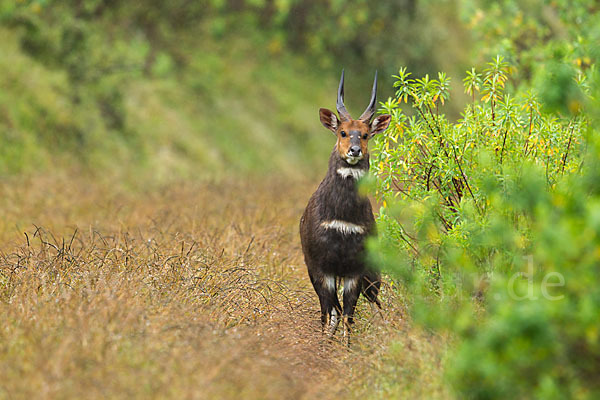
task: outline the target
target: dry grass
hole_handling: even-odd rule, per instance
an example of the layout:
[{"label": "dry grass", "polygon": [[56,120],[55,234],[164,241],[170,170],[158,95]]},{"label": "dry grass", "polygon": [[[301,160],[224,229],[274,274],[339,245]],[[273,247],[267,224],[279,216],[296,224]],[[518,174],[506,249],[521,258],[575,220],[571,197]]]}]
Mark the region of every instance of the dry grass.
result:
[{"label": "dry grass", "polygon": [[[403,304],[397,292],[387,288],[383,294],[385,313],[375,313],[362,301],[359,306],[355,339],[351,351],[322,339],[318,319],[318,301],[306,276],[297,233],[298,219],[314,185],[304,182],[269,181],[258,184],[177,184],[135,192],[91,184],[83,179],[38,179],[18,183],[8,182],[0,187],[5,195],[0,202],[0,319],[0,398],[292,398],[335,397],[340,394],[373,397],[402,393],[434,393],[438,383],[441,348],[403,322]],[[406,391],[387,388],[387,381],[400,379],[400,385],[413,384],[413,379],[430,370],[439,370],[429,391]],[[389,359],[403,362],[399,375],[389,369]]]}]

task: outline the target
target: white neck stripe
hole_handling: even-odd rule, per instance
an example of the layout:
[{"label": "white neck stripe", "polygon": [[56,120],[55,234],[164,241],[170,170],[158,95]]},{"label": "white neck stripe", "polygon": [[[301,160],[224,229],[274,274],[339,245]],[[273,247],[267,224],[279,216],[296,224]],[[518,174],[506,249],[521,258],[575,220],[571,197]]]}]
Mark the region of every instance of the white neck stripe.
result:
[{"label": "white neck stripe", "polygon": [[361,234],[365,233],[365,227],[355,224],[339,220],[332,220],[330,221],[325,221],[320,224],[326,229],[333,229],[343,234],[351,234],[356,233]]},{"label": "white neck stripe", "polygon": [[343,167],[337,169],[337,173],[343,178],[347,178],[351,176],[356,180],[360,179],[365,174],[366,170],[362,169]]}]

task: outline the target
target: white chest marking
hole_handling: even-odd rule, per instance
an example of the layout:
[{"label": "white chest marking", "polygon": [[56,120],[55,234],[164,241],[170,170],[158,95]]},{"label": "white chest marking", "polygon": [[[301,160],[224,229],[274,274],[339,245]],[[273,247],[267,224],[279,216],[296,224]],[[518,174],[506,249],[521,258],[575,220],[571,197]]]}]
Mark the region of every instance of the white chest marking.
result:
[{"label": "white chest marking", "polygon": [[365,233],[365,228],[362,226],[347,222],[339,220],[333,220],[329,221],[325,221],[320,224],[326,229],[333,229],[343,234],[351,234],[356,233],[361,234]]},{"label": "white chest marking", "polygon": [[352,168],[343,167],[338,169],[337,168],[337,172],[341,177],[345,178],[352,177],[356,180],[360,179],[364,175],[366,171],[362,169]]}]

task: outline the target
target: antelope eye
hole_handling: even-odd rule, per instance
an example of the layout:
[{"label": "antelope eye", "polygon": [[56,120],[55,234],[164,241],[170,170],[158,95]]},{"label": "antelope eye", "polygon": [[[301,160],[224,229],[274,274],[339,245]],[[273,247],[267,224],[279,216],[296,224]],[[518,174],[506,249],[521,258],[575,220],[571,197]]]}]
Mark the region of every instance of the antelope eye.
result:
[{"label": "antelope eye", "polygon": [[368,139],[367,138],[367,134],[364,134],[363,137],[364,140]]},{"label": "antelope eye", "polygon": [[342,137],[346,137],[347,135],[345,131],[341,131],[341,135]]}]

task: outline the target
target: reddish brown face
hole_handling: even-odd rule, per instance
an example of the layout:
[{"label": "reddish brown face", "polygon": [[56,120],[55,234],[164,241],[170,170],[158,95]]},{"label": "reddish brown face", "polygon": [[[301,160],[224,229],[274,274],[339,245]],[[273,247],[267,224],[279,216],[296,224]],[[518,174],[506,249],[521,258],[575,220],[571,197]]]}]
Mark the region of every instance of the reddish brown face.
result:
[{"label": "reddish brown face", "polygon": [[350,120],[352,121],[342,122],[336,132],[337,138],[337,149],[341,158],[345,159],[351,165],[355,164],[363,158],[368,152],[369,127],[367,123],[359,120]]},{"label": "reddish brown face", "polygon": [[368,154],[368,142],[374,135],[383,131],[387,128],[391,119],[391,115],[382,115],[378,116],[370,123],[367,121],[350,119],[342,122],[337,117],[332,111],[322,108],[320,111],[320,119],[323,125],[334,133],[337,137],[337,142],[336,146],[339,156],[351,165],[355,165]]}]

